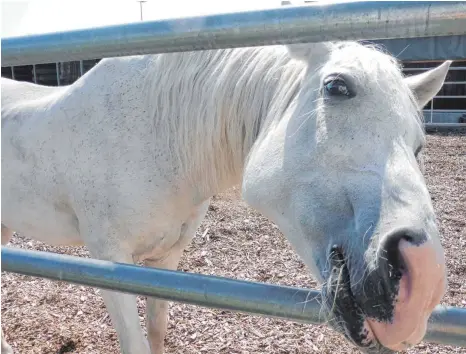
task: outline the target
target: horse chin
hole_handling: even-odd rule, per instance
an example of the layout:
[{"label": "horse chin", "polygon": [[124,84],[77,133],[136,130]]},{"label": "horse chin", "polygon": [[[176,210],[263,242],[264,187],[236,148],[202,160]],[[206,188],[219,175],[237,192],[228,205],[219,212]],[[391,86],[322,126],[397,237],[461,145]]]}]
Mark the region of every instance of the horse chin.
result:
[{"label": "horse chin", "polygon": [[356,300],[352,292],[351,288],[349,271],[342,255],[337,253],[331,256],[332,269],[325,285],[322,289],[322,294],[325,305],[329,311],[329,324],[338,332],[344,335],[344,337],[356,346],[361,352],[371,354],[388,354],[396,352],[383,346],[378,340],[363,310]]},{"label": "horse chin", "polygon": [[362,311],[357,303],[352,301],[347,301],[345,308],[338,309],[334,308],[331,313],[332,319],[328,322],[336,331],[340,333],[363,353],[370,354],[392,354],[397,352],[383,346],[376,337],[371,327],[369,322],[363,314],[358,314],[352,318],[346,314],[353,314],[362,312]]}]

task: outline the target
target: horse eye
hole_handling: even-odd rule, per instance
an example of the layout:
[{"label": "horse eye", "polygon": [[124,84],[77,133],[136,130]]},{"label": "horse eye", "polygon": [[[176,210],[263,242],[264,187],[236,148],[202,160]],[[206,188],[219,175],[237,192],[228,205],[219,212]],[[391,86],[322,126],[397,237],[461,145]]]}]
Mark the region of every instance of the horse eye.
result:
[{"label": "horse eye", "polygon": [[336,76],[330,76],[325,79],[323,84],[324,92],[326,95],[331,96],[342,96],[351,97],[352,95],[344,79],[340,77]]}]

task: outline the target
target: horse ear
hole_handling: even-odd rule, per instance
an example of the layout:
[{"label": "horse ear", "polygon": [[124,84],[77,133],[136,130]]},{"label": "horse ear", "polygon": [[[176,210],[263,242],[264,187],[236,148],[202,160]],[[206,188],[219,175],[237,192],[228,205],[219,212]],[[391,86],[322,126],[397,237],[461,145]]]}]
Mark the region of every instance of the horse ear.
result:
[{"label": "horse ear", "polygon": [[[286,45],[287,48],[290,55],[295,59],[307,62],[310,61],[312,57],[316,58],[317,57],[322,60],[326,59],[331,49],[331,44],[326,42],[322,42],[320,43],[304,43],[290,44]],[[289,0],[281,0],[281,6],[293,6],[292,2]]]},{"label": "horse ear", "polygon": [[407,77],[403,78],[409,87],[413,92],[417,100],[419,108],[423,109],[422,108],[439,92],[443,85],[450,66],[453,61],[445,61],[443,64],[435,68],[420,74]]},{"label": "horse ear", "polygon": [[321,42],[317,43],[302,43],[290,44],[286,45],[289,53],[295,59],[307,62],[314,58],[319,58],[319,60],[325,60],[330,52],[332,46],[330,42]]}]

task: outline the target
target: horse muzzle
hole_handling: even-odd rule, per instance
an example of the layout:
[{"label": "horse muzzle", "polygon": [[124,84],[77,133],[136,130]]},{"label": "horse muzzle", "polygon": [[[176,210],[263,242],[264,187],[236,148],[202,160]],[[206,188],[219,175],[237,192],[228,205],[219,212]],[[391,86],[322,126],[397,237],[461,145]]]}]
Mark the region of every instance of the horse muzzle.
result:
[{"label": "horse muzzle", "polygon": [[328,274],[326,285],[323,289],[323,300],[329,314],[329,324],[366,353],[388,353],[404,350],[420,342],[426,333],[428,320],[433,310],[443,297],[446,286],[446,275],[444,253],[423,233],[405,229],[391,233],[384,237],[372,267],[367,266],[361,279],[353,284],[351,274],[351,264],[342,247],[336,246],[332,247],[329,257],[330,270]]}]

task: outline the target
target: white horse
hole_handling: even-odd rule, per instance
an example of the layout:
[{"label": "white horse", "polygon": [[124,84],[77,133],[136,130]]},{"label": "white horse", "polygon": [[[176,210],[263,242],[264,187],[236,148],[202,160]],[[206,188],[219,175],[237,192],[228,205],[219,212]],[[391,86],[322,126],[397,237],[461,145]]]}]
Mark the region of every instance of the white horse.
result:
[{"label": "white horse", "polygon": [[[188,245],[205,214],[212,196],[240,182],[245,200],[278,225],[313,274],[324,285],[322,294],[330,323],[363,351],[377,353],[404,349],[423,339],[428,317],[443,295],[446,284],[445,262],[430,198],[416,157],[425,142],[419,110],[440,90],[451,62],[417,76],[405,78],[393,57],[371,47],[350,42],[288,45],[165,54],[105,59],[73,84],[65,87],[46,87],[2,78],[2,224],[2,243],[8,242],[10,229],[52,245],[86,245],[92,257],[128,263],[144,260],[146,266],[176,269],[184,248]],[[135,296],[109,291],[101,291],[119,340],[122,353],[162,353],[167,324],[167,301],[147,298],[148,343],[140,327]]]}]

